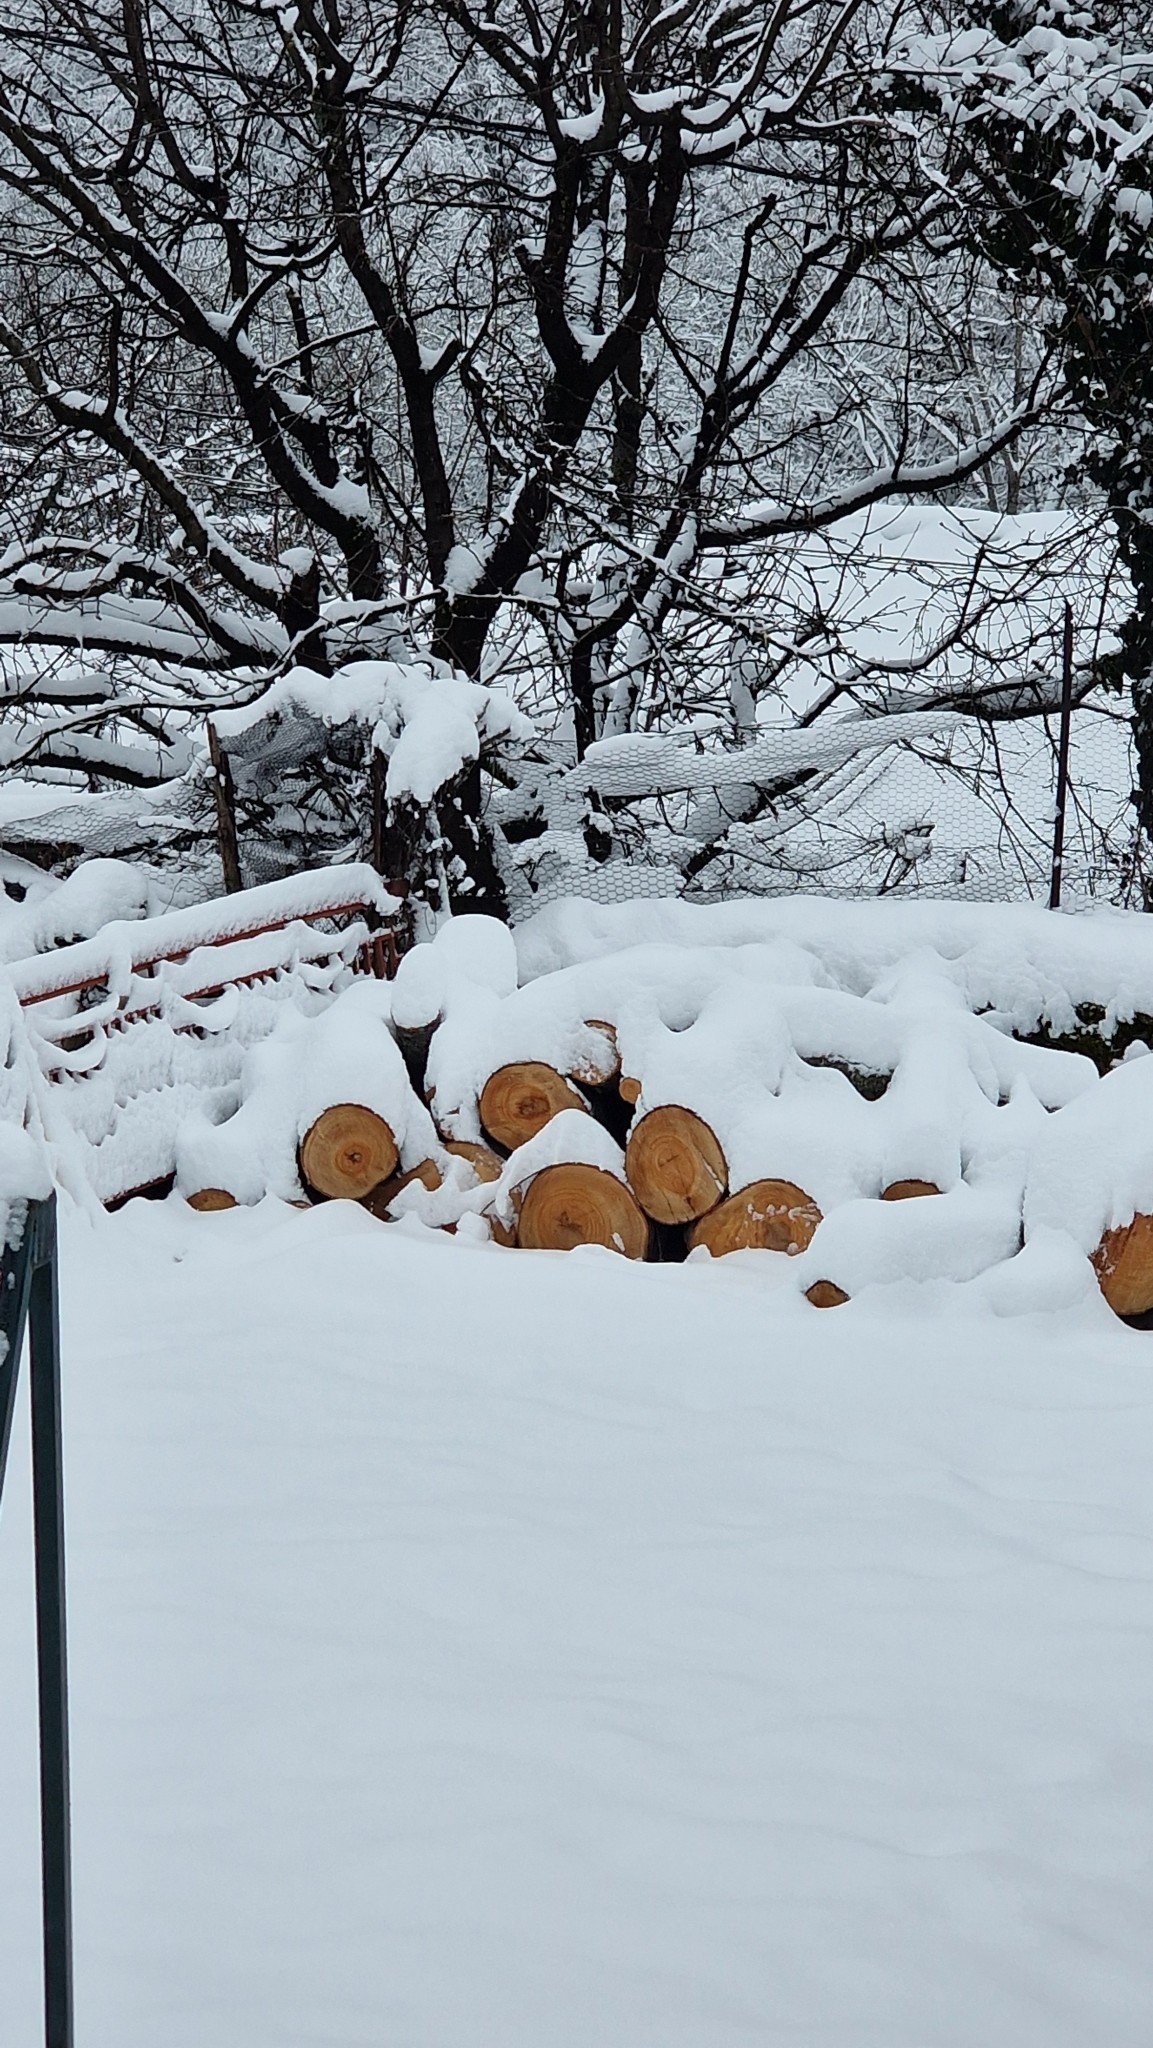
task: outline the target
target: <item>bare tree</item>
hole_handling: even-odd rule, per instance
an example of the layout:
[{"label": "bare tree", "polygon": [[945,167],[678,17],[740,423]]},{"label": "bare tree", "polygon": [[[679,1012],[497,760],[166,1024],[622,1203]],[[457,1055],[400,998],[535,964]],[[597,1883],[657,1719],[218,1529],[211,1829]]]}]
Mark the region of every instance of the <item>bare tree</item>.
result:
[{"label": "bare tree", "polygon": [[[393,11],[341,0],[11,0],[0,34],[0,343],[8,368],[0,396],[6,550],[0,562],[0,641],[18,650],[11,687],[24,757],[58,773],[154,782],[175,772],[196,718],[257,694],[293,665],[325,673],[360,656],[427,661],[429,676],[502,674],[551,699],[577,763],[596,739],[686,715],[684,674],[670,689],[666,649],[704,621],[739,649],[764,640],[763,570],[753,568],[744,602],[718,591],[718,565],[758,564],[886,498],[935,498],[984,473],[1046,405],[1048,360],[1037,352],[999,404],[956,405],[967,370],[925,374],[925,336],[968,261],[968,223],[947,176],[954,127],[935,107],[918,116],[878,59],[909,27],[906,0],[677,0],[412,0]],[[393,873],[439,868],[456,900],[500,909],[503,895],[487,797],[501,763],[482,746],[421,820],[399,810],[377,819],[377,854]],[[837,627],[817,610],[791,627],[750,691],[838,650]],[[369,834],[371,763],[313,761],[330,811]],[[884,350],[886,403],[844,352],[852,319]],[[838,375],[822,367],[826,340],[840,348]]]}]

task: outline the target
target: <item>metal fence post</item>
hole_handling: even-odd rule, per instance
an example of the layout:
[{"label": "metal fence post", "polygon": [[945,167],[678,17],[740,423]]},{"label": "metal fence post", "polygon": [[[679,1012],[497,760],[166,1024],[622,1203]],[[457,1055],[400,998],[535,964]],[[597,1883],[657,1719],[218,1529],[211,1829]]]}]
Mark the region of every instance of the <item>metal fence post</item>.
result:
[{"label": "metal fence post", "polygon": [[1065,601],[1062,664],[1062,688],[1058,750],[1049,908],[1055,910],[1060,907],[1063,866],[1064,833],[1068,782],[1068,764],[1072,695],[1073,655],[1073,617],[1071,603]]},{"label": "metal fence post", "polygon": [[0,1276],[0,1337],[5,1345],[0,1362],[0,1495],[2,1490],[25,1327],[30,1337],[30,1381],[40,1760],[41,1844],[46,2048],[73,2048],[70,1832],[61,1399],[57,1259],[56,1199],[54,1195],[29,1205],[19,1241],[5,1249]]}]

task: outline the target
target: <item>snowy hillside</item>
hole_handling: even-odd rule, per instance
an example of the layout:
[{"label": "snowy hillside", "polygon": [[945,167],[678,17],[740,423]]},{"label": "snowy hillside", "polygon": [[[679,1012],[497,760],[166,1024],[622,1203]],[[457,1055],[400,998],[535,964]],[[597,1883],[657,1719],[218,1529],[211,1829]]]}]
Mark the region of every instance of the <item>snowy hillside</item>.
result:
[{"label": "snowy hillside", "polygon": [[[1086,1266],[1061,1289],[1040,1273],[1028,1312],[1007,1319],[989,1281],[881,1291],[824,1317],[775,1284],[767,1254],[652,1268],[596,1250],[532,1258],[380,1224],[344,1202],[300,1216],[274,1204],[215,1217],[139,1202],[112,1219],[68,1224],[64,1246],[78,2040],[121,2048],[608,2048],[757,2048],[784,2041],[834,2048],[1143,2048],[1153,1993],[1149,1859],[1153,1395],[1147,1339],[1109,1316]],[[0,1795],[8,1888],[0,1924],[0,2039],[16,2048],[36,2041],[35,1783],[25,1417],[18,1417],[0,1536]]]}]

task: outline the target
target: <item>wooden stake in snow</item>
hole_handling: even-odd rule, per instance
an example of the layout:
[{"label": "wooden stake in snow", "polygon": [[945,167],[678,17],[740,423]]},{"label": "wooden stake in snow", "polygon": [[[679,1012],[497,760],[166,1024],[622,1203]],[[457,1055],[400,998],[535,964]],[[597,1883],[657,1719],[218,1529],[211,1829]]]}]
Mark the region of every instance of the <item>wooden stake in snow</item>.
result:
[{"label": "wooden stake in snow", "polygon": [[555,1115],[565,1110],[588,1110],[584,1100],[556,1068],[542,1062],[518,1061],[498,1068],[486,1082],[480,1096],[479,1113],[484,1130],[495,1143],[512,1152],[540,1131]]},{"label": "wooden stake in snow", "polygon": [[820,1209],[800,1188],[784,1180],[767,1179],[747,1185],[699,1220],[689,1236],[690,1250],[704,1246],[715,1258],[740,1249],[769,1249],[793,1254],[806,1248],[822,1218]]},{"label": "wooden stake in snow", "polygon": [[937,1195],[942,1192],[936,1184],[922,1179],[911,1178],[896,1181],[889,1184],[883,1191],[880,1199],[891,1202]]},{"label": "wooden stake in snow", "polygon": [[1128,1225],[1106,1231],[1091,1259],[1103,1294],[1113,1311],[1122,1316],[1141,1315],[1153,1310],[1153,1216],[1138,1213]]},{"label": "wooden stake in snow", "polygon": [[711,1127],[692,1111],[673,1104],[650,1109],[632,1128],[626,1150],[626,1173],[631,1187],[645,1212],[660,1224],[681,1224],[695,1221],[717,1205],[727,1189],[727,1167],[723,1151]]},{"label": "wooden stake in snow", "polygon": [[525,1194],[520,1208],[518,1238],[522,1248],[564,1250],[583,1244],[600,1244],[635,1259],[644,1259],[650,1233],[646,1219],[627,1187],[615,1175],[595,1166],[574,1163],[549,1166],[535,1176]]},{"label": "wooden stake in snow", "polygon": [[359,1200],[395,1174],[398,1163],[398,1152],[392,1131],[384,1119],[359,1104],[342,1103],[326,1109],[309,1128],[300,1145],[300,1166],[302,1177],[311,1189],[325,1197]]},{"label": "wooden stake in snow", "polygon": [[187,1204],[196,1211],[205,1212],[223,1211],[237,1206],[236,1197],[226,1190],[218,1187],[205,1187],[187,1196]]}]

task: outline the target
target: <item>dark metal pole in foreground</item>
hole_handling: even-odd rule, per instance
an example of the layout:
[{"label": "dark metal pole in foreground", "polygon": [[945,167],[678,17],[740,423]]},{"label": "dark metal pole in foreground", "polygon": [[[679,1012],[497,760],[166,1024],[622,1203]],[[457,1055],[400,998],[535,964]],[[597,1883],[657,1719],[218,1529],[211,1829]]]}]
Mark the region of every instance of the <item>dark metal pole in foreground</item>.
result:
[{"label": "dark metal pole in foreground", "polygon": [[70,1834],[61,1403],[57,1263],[56,1204],[54,1194],[46,1200],[30,1203],[20,1243],[5,1251],[0,1282],[0,1335],[5,1341],[0,1366],[0,1495],[2,1489],[25,1325],[30,1333],[31,1420],[40,1744],[41,1837],[46,2048],[73,2048]]},{"label": "dark metal pole in foreground", "polygon": [[1073,617],[1071,604],[1067,600],[1064,609],[1064,622],[1062,664],[1062,690],[1060,718],[1049,909],[1060,908],[1062,881],[1064,833],[1068,779],[1068,761],[1072,696],[1073,658]]}]

